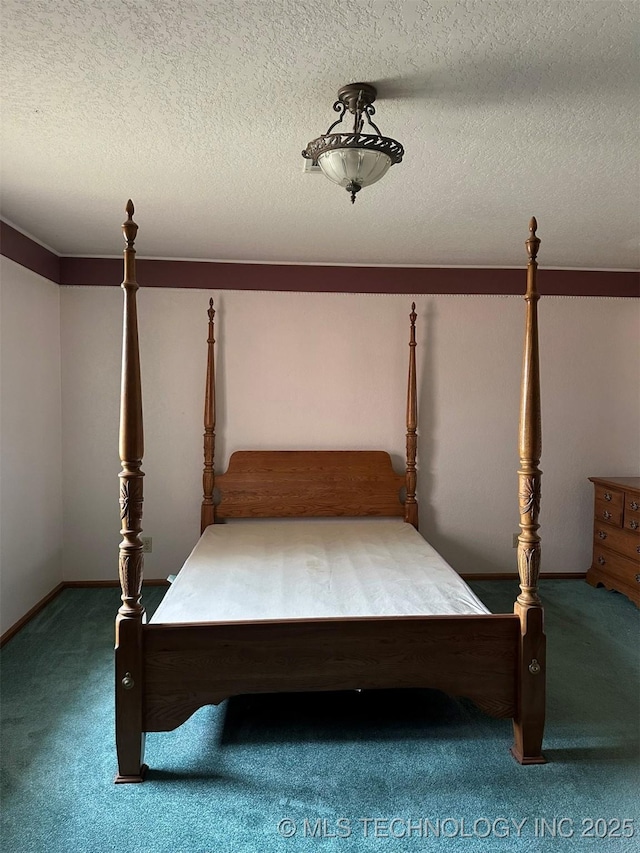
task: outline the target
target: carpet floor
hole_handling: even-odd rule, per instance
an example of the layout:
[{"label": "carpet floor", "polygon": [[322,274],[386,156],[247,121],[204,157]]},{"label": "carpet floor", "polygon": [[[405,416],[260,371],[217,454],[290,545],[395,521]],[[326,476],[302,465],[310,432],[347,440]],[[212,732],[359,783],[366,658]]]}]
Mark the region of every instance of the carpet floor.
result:
[{"label": "carpet floor", "polygon": [[[467,701],[458,701],[431,690],[352,692],[241,697],[199,711],[177,731],[147,736],[146,760],[151,769],[144,784],[114,786],[113,621],[120,600],[116,589],[67,589],[58,596],[2,649],[2,850],[17,853],[300,853],[403,853],[407,851],[576,851],[631,851],[640,849],[639,697],[639,611],[622,595],[593,589],[581,581],[543,581],[548,643],[548,712],[545,739],[546,765],[521,767],[510,757],[511,722],[488,718]],[[490,581],[470,584],[492,612],[511,612],[516,582]],[[148,587],[144,604],[153,613],[165,589]]]}]

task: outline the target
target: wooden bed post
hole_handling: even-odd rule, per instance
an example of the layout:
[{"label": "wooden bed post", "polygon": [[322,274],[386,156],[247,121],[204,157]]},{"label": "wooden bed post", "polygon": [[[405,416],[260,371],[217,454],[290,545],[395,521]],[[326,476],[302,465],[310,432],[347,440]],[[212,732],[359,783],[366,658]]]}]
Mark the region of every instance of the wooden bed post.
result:
[{"label": "wooden bed post", "polygon": [[116,712],[116,742],[118,761],[117,783],[142,781],[146,767],[142,764],[144,745],[142,718],[143,679],[142,666],[142,626],[145,614],[141,599],[143,571],[143,546],[139,535],[142,531],[143,475],[141,468],[144,446],[136,298],[135,253],[134,244],[138,227],[132,218],[134,207],[130,199],[126,207],[128,218],[122,227],[126,245],[124,252],[124,279],[122,285],[124,292],[123,339],[119,444],[122,469],[120,473],[120,503],[123,538],[119,548],[119,569],[122,603],[116,618],[116,641],[115,648],[116,682],[115,700]]},{"label": "wooden bed post", "polygon": [[536,235],[537,223],[533,216],[529,224],[530,237],[525,243],[529,258],[527,270],[526,319],[521,386],[519,437],[519,507],[521,532],[518,538],[517,558],[521,589],[514,606],[514,613],[520,617],[521,627],[518,686],[518,707],[514,723],[514,745],[511,752],[521,764],[545,763],[541,751],[545,716],[546,644],[543,629],[543,611],[538,592],[538,582],[540,566],[540,542],[538,518],[540,509],[540,481],[542,472],[538,466],[541,455],[541,418],[537,305],[539,298],[536,285],[537,264],[536,259],[540,241]]},{"label": "wooden bed post", "polygon": [[416,497],[417,478],[416,465],[417,443],[417,397],[416,374],[416,339],[415,324],[417,316],[414,302],[412,308],[410,316],[410,340],[409,345],[410,351],[408,381],[406,420],[406,485],[405,508],[405,522],[410,523],[418,530],[418,507]]},{"label": "wooden bed post", "polygon": [[204,418],[204,459],[203,482],[203,499],[201,509],[201,535],[207,526],[215,523],[215,506],[213,496],[215,481],[214,459],[215,455],[215,432],[216,418],[215,395],[214,323],[215,311],[213,306],[213,298],[209,302],[208,317],[209,317],[207,342],[208,346]]}]

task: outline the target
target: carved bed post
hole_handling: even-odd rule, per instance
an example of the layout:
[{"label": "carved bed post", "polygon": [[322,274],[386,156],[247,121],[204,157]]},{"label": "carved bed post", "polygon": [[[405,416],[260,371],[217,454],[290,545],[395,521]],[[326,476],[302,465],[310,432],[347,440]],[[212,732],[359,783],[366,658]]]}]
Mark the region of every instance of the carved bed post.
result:
[{"label": "carved bed post", "polygon": [[518,538],[517,558],[521,589],[514,606],[514,612],[520,617],[521,629],[518,713],[514,720],[514,745],[511,752],[521,764],[545,763],[541,751],[545,714],[545,637],[543,631],[543,610],[538,594],[538,581],[540,565],[540,543],[538,518],[540,509],[540,494],[541,418],[537,305],[539,298],[536,285],[537,263],[536,259],[540,241],[536,235],[537,223],[533,216],[529,224],[530,237],[526,242],[528,256],[526,302],[526,319],[521,386],[519,437],[519,507],[521,532]]},{"label": "carved bed post", "polygon": [[208,348],[204,416],[204,459],[203,482],[203,499],[201,509],[201,535],[207,526],[215,523],[215,506],[213,496],[215,481],[214,459],[215,455],[215,432],[216,418],[215,395],[214,324],[215,311],[213,307],[213,299],[210,299],[208,313],[209,320],[208,327]]},{"label": "carved bed post", "polygon": [[141,599],[143,571],[143,547],[140,535],[142,530],[143,474],[141,467],[144,447],[136,297],[135,252],[134,243],[138,227],[132,218],[134,207],[130,199],[126,207],[128,218],[122,227],[126,245],[124,252],[124,279],[122,285],[124,292],[123,339],[119,444],[122,469],[120,473],[120,503],[123,538],[119,550],[119,572],[122,602],[116,620],[115,662],[116,666],[116,743],[118,759],[116,782],[141,782],[146,768],[142,763],[144,744],[142,713],[143,685],[142,662],[142,626],[145,614]]},{"label": "carved bed post", "polygon": [[417,478],[416,467],[417,441],[417,397],[416,374],[416,337],[415,324],[417,316],[414,302],[412,308],[410,316],[410,340],[409,345],[410,351],[408,381],[406,421],[407,432],[406,437],[406,486],[405,509],[405,521],[411,524],[418,530],[418,509],[416,497]]}]

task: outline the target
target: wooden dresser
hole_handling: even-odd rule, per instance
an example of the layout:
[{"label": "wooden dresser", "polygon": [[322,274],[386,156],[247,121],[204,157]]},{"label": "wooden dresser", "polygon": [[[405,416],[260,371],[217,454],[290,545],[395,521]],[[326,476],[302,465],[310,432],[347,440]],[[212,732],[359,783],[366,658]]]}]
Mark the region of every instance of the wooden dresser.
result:
[{"label": "wooden dresser", "polygon": [[587,582],[594,586],[602,584],[607,588],[620,591],[640,607],[640,477],[601,478],[591,477],[595,488],[593,557],[592,564],[586,575]]}]

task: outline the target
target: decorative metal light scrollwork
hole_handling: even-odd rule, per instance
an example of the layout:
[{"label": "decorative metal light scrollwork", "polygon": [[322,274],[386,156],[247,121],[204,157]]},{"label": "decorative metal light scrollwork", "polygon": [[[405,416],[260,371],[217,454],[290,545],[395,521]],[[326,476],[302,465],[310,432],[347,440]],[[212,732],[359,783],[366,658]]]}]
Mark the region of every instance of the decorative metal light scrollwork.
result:
[{"label": "decorative metal light scrollwork", "polygon": [[304,152],[303,156],[316,162],[321,154],[332,149],[345,148],[353,148],[379,151],[386,154],[392,158],[393,163],[401,162],[404,152],[402,145],[394,140],[386,137],[351,133],[339,133],[333,134],[327,133],[310,142]]},{"label": "decorative metal light scrollwork", "polygon": [[[403,146],[396,140],[383,136],[371,117],[376,113],[373,103],[377,95],[376,87],[366,83],[355,83],[342,87],[338,93],[338,99],[333,106],[333,110],[340,113],[339,118],[331,124],[326,133],[311,141],[302,152],[302,156],[320,166],[327,177],[345,187],[350,194],[352,203],[362,187],[377,181],[385,174],[389,167],[402,161],[404,154]],[[344,150],[360,152],[361,156],[353,163],[343,160],[340,164],[340,172],[335,168],[337,161],[325,155]],[[354,115],[354,126],[352,132],[333,133],[334,128],[342,122],[347,111]],[[365,171],[361,171],[363,160],[368,152],[376,153],[386,158],[376,163],[370,163]],[[376,135],[363,133],[365,119]]]}]

